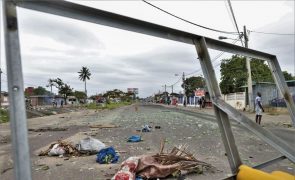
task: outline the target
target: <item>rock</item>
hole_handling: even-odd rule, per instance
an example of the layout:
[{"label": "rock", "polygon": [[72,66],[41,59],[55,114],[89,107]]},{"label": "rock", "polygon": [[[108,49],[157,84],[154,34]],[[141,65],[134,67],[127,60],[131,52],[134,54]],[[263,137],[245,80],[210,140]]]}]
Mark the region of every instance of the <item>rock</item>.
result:
[{"label": "rock", "polygon": [[64,164],[60,163],[57,163],[56,166],[62,166]]}]

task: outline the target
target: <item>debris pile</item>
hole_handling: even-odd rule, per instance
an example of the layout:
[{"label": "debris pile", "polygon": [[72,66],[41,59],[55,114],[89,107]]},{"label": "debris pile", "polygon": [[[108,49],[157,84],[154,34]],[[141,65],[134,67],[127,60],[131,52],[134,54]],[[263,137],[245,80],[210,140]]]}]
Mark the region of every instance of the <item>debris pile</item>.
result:
[{"label": "debris pile", "polygon": [[[205,162],[200,161],[195,158],[193,154],[189,153],[187,150],[188,146],[184,145],[179,147],[174,147],[170,153],[163,153],[164,147],[164,141],[162,141],[160,150],[160,154],[150,155],[144,155],[137,157],[131,157],[122,163],[121,168],[115,175],[111,180],[118,180],[122,177],[129,177],[130,180],[134,180],[135,175],[140,177],[149,179],[158,178],[163,178],[167,177],[171,175],[176,177],[190,173],[196,173],[201,174],[206,170],[213,169],[213,166]],[[132,169],[130,163],[132,159],[132,167]],[[133,172],[134,166],[136,166]]]},{"label": "debris pile", "polygon": [[43,151],[42,151],[37,155],[42,156],[48,156],[46,155],[52,156],[56,155],[57,156],[61,156],[59,155],[66,156],[79,156],[80,154],[80,153],[76,148],[75,146],[74,146],[70,143],[66,141],[58,140],[57,143],[55,143],[51,144],[47,150]]},{"label": "debris pile", "polygon": [[28,131],[39,132],[54,131],[67,131],[68,129],[69,128],[59,127],[45,127],[41,128],[33,129],[35,128],[29,128]]}]

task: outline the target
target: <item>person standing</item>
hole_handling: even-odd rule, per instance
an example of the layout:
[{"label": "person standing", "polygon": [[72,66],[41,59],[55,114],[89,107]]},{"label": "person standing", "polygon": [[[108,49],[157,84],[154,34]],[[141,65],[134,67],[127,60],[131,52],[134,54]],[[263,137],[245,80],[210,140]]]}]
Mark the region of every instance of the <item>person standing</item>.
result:
[{"label": "person standing", "polygon": [[257,95],[255,99],[255,105],[256,119],[255,118],[256,122],[256,123],[261,124],[262,114],[263,111],[264,113],[264,110],[262,106],[261,99],[261,93],[259,92],[257,92]]}]

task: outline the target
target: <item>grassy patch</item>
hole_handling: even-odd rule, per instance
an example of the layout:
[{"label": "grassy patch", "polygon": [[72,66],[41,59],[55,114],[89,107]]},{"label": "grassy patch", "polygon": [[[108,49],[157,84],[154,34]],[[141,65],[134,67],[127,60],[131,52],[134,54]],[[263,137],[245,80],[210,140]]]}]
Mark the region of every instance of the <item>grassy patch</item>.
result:
[{"label": "grassy patch", "polygon": [[7,110],[0,109],[0,123],[4,123],[9,121],[9,117],[8,112]]},{"label": "grassy patch", "polygon": [[116,103],[104,104],[96,105],[96,103],[91,103],[86,105],[86,108],[89,109],[110,109],[110,110],[118,108],[124,106],[133,104],[130,102],[120,102]]}]

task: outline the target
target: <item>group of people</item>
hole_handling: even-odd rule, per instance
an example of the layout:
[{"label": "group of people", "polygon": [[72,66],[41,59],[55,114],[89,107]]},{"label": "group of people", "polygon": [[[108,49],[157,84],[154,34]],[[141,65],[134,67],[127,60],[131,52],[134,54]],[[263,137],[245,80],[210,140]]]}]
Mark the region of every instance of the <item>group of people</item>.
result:
[{"label": "group of people", "polygon": [[[52,99],[52,105],[53,107],[57,107],[57,103],[58,104],[56,100],[54,99]],[[60,106],[62,109],[64,102],[62,99],[60,102]]]},{"label": "group of people", "polygon": [[206,104],[205,98],[204,97],[200,97],[202,98],[199,98],[198,102],[200,109],[203,108],[205,108]]}]

